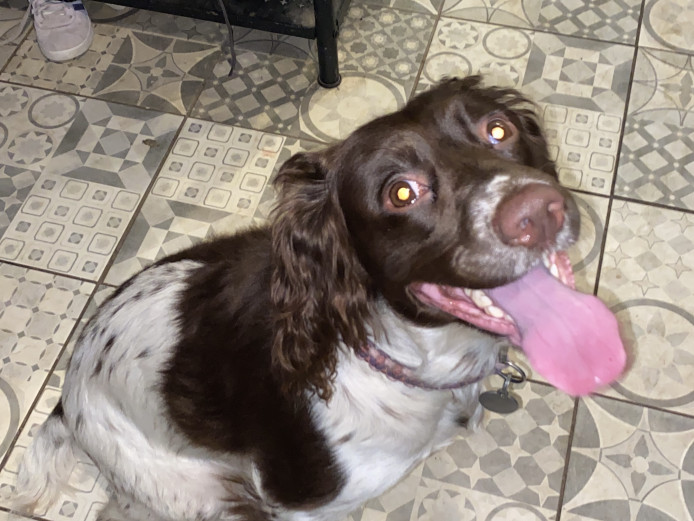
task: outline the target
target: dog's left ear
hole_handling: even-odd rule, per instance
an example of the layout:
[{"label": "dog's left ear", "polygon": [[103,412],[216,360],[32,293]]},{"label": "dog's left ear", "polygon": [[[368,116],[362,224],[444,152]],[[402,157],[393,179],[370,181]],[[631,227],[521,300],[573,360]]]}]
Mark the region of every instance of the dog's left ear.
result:
[{"label": "dog's left ear", "polygon": [[308,389],[326,400],[331,396],[340,340],[350,347],[357,348],[367,341],[368,297],[367,276],[352,246],[336,192],[335,174],[329,167],[328,152],[298,154],[289,159],[280,170],[275,185],[278,190],[278,203],[275,209],[271,226],[272,238],[273,268],[271,294],[275,315],[273,364],[286,392],[295,393]]}]

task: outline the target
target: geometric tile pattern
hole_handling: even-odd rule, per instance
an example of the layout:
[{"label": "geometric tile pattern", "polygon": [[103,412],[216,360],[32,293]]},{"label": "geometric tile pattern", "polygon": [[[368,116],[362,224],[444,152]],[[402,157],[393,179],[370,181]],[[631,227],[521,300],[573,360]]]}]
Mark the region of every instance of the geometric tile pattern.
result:
[{"label": "geometric tile pattern", "polygon": [[442,18],[437,27],[427,58],[418,90],[422,90],[448,75],[464,75],[483,73],[488,83],[518,88],[522,83],[528,60],[528,53],[531,48],[533,34],[527,31],[500,27],[495,28],[485,24]]},{"label": "geometric tile pattern", "polygon": [[237,56],[237,65],[233,75],[229,76],[230,67],[226,59],[221,59],[213,70],[213,78],[206,83],[192,112],[192,116],[215,121],[219,123],[239,125],[258,130],[294,135],[298,135],[298,117],[301,101],[308,91],[313,88],[318,74],[317,64],[310,58],[296,58],[246,51],[240,51]]},{"label": "geometric tile pattern", "polygon": [[195,101],[206,77],[220,54],[218,46],[145,33],[129,31],[123,42],[94,88],[92,95],[105,99],[168,112],[187,114]]},{"label": "geometric tile pattern", "polygon": [[529,57],[528,69],[523,79],[522,90],[531,96],[535,101],[562,105],[619,115],[623,114],[632,66],[634,51],[632,47],[605,43],[565,36],[537,33],[533,39],[533,45]]},{"label": "geometric tile pattern", "polygon": [[138,193],[60,176],[43,174],[8,228],[0,243],[0,258],[65,274],[71,274],[87,280],[98,280],[134,212],[141,197]]},{"label": "geometric tile pattern", "polygon": [[634,78],[634,85],[628,111],[615,193],[640,200],[664,204],[685,209],[694,209],[694,143],[692,136],[694,129],[694,68],[689,57],[665,51],[639,49]]},{"label": "geometric tile pattern", "polygon": [[660,121],[649,121],[645,119],[629,118],[626,125],[622,149],[616,193],[641,200],[670,205],[688,209],[694,209],[694,147],[693,130],[678,125]]},{"label": "geometric tile pattern", "polygon": [[[0,474],[0,502],[9,501],[16,479],[17,466],[25,449],[30,442],[33,435],[50,413],[58,399],[66,371],[68,359],[73,350],[75,341],[84,326],[100,304],[115,290],[111,287],[101,285],[93,293],[88,305],[84,308],[85,298],[73,304],[76,316],[84,309],[84,313],[77,326],[73,328],[68,344],[61,355],[24,427],[20,433],[11,455]],[[104,503],[104,481],[98,479],[98,471],[86,456],[80,456],[71,474],[70,484],[75,487],[75,495],[65,495],[45,514],[56,521],[91,518]],[[21,423],[19,413],[0,415],[0,426],[3,421],[13,422],[12,437],[16,431],[16,427]],[[7,387],[3,385],[2,377],[0,372],[0,412],[6,404],[13,405],[9,398],[12,394],[3,394]],[[57,287],[64,286],[67,279],[56,277]],[[27,274],[34,277],[48,275],[30,271]],[[0,460],[7,447],[0,443]],[[82,283],[90,292],[94,284]],[[9,430],[0,428],[0,436],[5,434]],[[28,283],[23,281],[24,287]],[[28,293],[25,289],[22,293]],[[20,284],[19,290],[23,289]]]},{"label": "geometric tile pattern", "polygon": [[85,54],[74,60],[63,63],[48,62],[42,54],[35,39],[35,34],[33,30],[21,44],[0,75],[0,80],[54,90],[60,92],[75,94],[91,95],[106,70],[111,63],[115,53],[126,40],[127,31],[114,25],[96,24],[94,28],[94,38],[91,46]]},{"label": "geometric tile pattern", "polygon": [[694,413],[694,395],[691,384],[694,372],[694,219],[691,215],[630,202],[614,201],[603,260],[600,294],[614,310],[622,324],[623,336],[632,353],[631,370],[615,387],[610,394],[648,405],[671,409],[689,414]]},{"label": "geometric tile pattern", "polygon": [[7,264],[0,264],[0,460],[2,459],[38,392],[45,381],[94,288],[93,284]]},{"label": "geometric tile pattern", "polygon": [[96,25],[93,45],[87,53],[68,63],[47,62],[39,49],[33,33],[25,40],[0,76],[4,80],[79,94],[175,113],[187,113],[194,103],[206,77],[220,54],[218,46],[128,30],[108,25]]},{"label": "geometric tile pattern", "polygon": [[526,1],[505,2],[496,0],[444,0],[442,12],[443,16],[506,26],[531,29],[536,26],[539,18],[539,1],[526,2]]},{"label": "geometric tile pattern", "polygon": [[[238,67],[230,78],[227,60],[222,58],[213,70],[213,80],[207,82],[192,113],[194,117],[302,138],[330,141],[343,137],[358,125],[384,112],[395,110],[405,102],[407,94],[411,91],[434,26],[434,17],[427,14],[400,11],[387,7],[376,7],[357,4],[348,11],[341,29],[338,44],[339,63],[343,82],[337,90],[321,89],[315,82],[318,72],[316,58],[313,52],[308,55],[266,54],[257,50],[238,52]],[[334,128],[336,110],[340,117],[354,122]]]},{"label": "geometric tile pattern", "polygon": [[347,519],[353,521],[393,521],[403,519],[442,520],[511,519],[551,519],[557,508],[574,406],[573,400],[556,389],[540,384],[528,383],[513,391],[524,405],[516,414],[505,416],[488,414],[478,430],[461,434],[449,447],[429,458],[406,479],[381,497],[370,501]]},{"label": "geometric tile pattern", "polygon": [[20,39],[23,35],[19,26],[20,22],[23,17],[23,13],[13,9],[8,9],[4,7],[0,7],[0,68],[4,67],[10,57],[14,52],[16,48],[16,43],[12,40],[15,38]]},{"label": "geometric tile pattern", "polygon": [[278,161],[285,139],[281,136],[189,118],[180,134],[127,238],[107,278],[108,283],[117,284],[148,264],[207,238],[251,224]]},{"label": "geometric tile pattern", "polygon": [[523,0],[511,2],[501,2],[494,0],[445,0],[443,12],[446,16],[514,27],[536,29],[551,33],[614,42],[634,44],[636,37],[641,7],[641,0],[606,0],[598,2],[579,2],[568,0]]},{"label": "geometric tile pattern", "polygon": [[550,146],[550,155],[556,163],[561,182],[568,187],[609,195],[616,163],[622,120],[620,116],[583,109],[551,104],[543,104],[543,119],[546,137]]},{"label": "geometric tile pattern", "polygon": [[636,38],[639,15],[641,11],[641,0],[612,0],[604,2],[579,2],[543,0],[540,10],[537,28],[559,34],[592,38],[605,41],[624,43],[634,43]]},{"label": "geometric tile pattern", "polygon": [[646,409],[629,404],[602,399],[593,399],[580,404],[576,420],[577,427],[573,442],[571,457],[572,470],[567,479],[562,519],[571,521],[616,519],[634,521],[648,520],[687,521],[694,519],[694,505],[691,500],[694,489],[694,419],[669,415],[660,411]]},{"label": "geometric tile pattern", "polygon": [[343,72],[342,77],[341,89],[314,89],[306,95],[301,105],[300,120],[300,132],[302,136],[324,142],[332,142],[346,137],[358,127],[376,117],[396,110],[405,104],[407,97],[407,92],[402,84],[381,74],[353,72]]},{"label": "geometric tile pattern", "polygon": [[644,7],[643,26],[639,41],[640,46],[674,51],[686,53],[691,53],[694,43],[694,37],[691,31],[692,23],[694,23],[694,7],[689,0],[646,0]]},{"label": "geometric tile pattern", "polygon": [[60,175],[83,181],[96,182],[116,188],[142,193],[147,189],[182,121],[180,116],[149,111],[136,107],[89,99],[80,107],[63,138],[56,146],[50,161],[46,165],[44,173]]},{"label": "geometric tile pattern", "polygon": [[115,249],[163,157],[181,120],[179,116],[147,112],[138,108],[9,85],[0,85],[0,112],[8,126],[0,121],[0,159],[4,164],[0,169],[0,202],[6,206],[7,214],[0,223],[0,259],[97,281]]},{"label": "geometric tile pattern", "polygon": [[378,72],[380,75],[402,83],[408,91],[411,89],[434,25],[434,17],[422,14],[412,13],[386,8],[376,8],[364,5],[349,8],[341,31],[341,43],[339,53],[341,70],[371,73]]},{"label": "geometric tile pattern", "polygon": [[0,165],[0,238],[4,235],[5,231],[14,217],[36,181],[40,174],[36,172],[22,168],[18,168],[7,165]]},{"label": "geometric tile pattern", "polygon": [[[140,9],[130,9],[118,8],[110,4],[99,2],[90,2],[87,6],[90,18],[95,24],[102,24],[111,23],[135,31],[205,43],[218,44],[224,42],[227,37],[227,31],[225,26],[219,23],[201,20],[194,20],[190,18]],[[235,36],[238,42],[239,35],[235,28]]]}]

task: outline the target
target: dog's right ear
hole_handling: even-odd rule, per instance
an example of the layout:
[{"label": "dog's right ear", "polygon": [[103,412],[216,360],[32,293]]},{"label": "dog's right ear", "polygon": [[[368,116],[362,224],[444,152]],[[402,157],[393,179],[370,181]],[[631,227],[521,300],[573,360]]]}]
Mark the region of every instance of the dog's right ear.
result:
[{"label": "dog's right ear", "polygon": [[365,324],[368,316],[367,276],[352,246],[336,192],[335,174],[330,167],[330,150],[320,153],[300,153],[289,159],[280,170],[274,184],[279,194],[271,225],[273,264],[271,295],[275,316],[275,325],[273,351],[273,366],[280,378],[285,391],[293,393],[311,390],[326,400],[331,396],[340,339],[353,349],[363,345],[367,339]]}]

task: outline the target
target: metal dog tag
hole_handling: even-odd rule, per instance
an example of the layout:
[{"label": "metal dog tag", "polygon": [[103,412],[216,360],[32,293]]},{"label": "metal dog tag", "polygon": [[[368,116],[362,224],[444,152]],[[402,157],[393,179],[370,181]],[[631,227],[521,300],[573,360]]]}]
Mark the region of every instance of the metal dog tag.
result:
[{"label": "metal dog tag", "polygon": [[[525,372],[518,366],[507,359],[505,350],[501,352],[498,365],[495,370],[496,374],[503,378],[504,382],[501,388],[495,391],[493,390],[482,393],[479,397],[480,404],[487,410],[500,414],[509,414],[515,412],[520,406],[518,400],[509,394],[509,388],[512,383],[516,384],[524,382],[526,378]],[[507,367],[511,370],[506,372],[502,369]]]},{"label": "metal dog tag", "polygon": [[500,389],[496,391],[486,391],[479,396],[479,400],[482,406],[489,411],[501,414],[509,414],[515,412],[519,407],[519,403],[514,397],[510,396],[505,389]]}]

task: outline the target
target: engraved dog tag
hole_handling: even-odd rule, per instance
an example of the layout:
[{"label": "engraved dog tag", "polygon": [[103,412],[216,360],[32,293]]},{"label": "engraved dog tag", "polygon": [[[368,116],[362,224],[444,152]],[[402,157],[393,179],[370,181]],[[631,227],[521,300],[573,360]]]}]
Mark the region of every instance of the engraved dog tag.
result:
[{"label": "engraved dog tag", "polygon": [[[486,391],[479,396],[479,402],[487,410],[500,414],[509,414],[515,412],[520,406],[518,400],[509,394],[509,388],[511,384],[523,383],[526,379],[526,374],[519,366],[507,359],[505,350],[500,353],[499,362],[495,371],[497,375],[501,376],[504,380],[502,387],[497,390]],[[504,372],[503,368],[507,368],[511,370]]]},{"label": "engraved dog tag", "polygon": [[508,394],[509,393],[503,388],[496,391],[486,391],[479,396],[479,400],[482,406],[489,411],[501,414],[509,414],[515,412],[519,407],[518,401],[512,396]]}]

